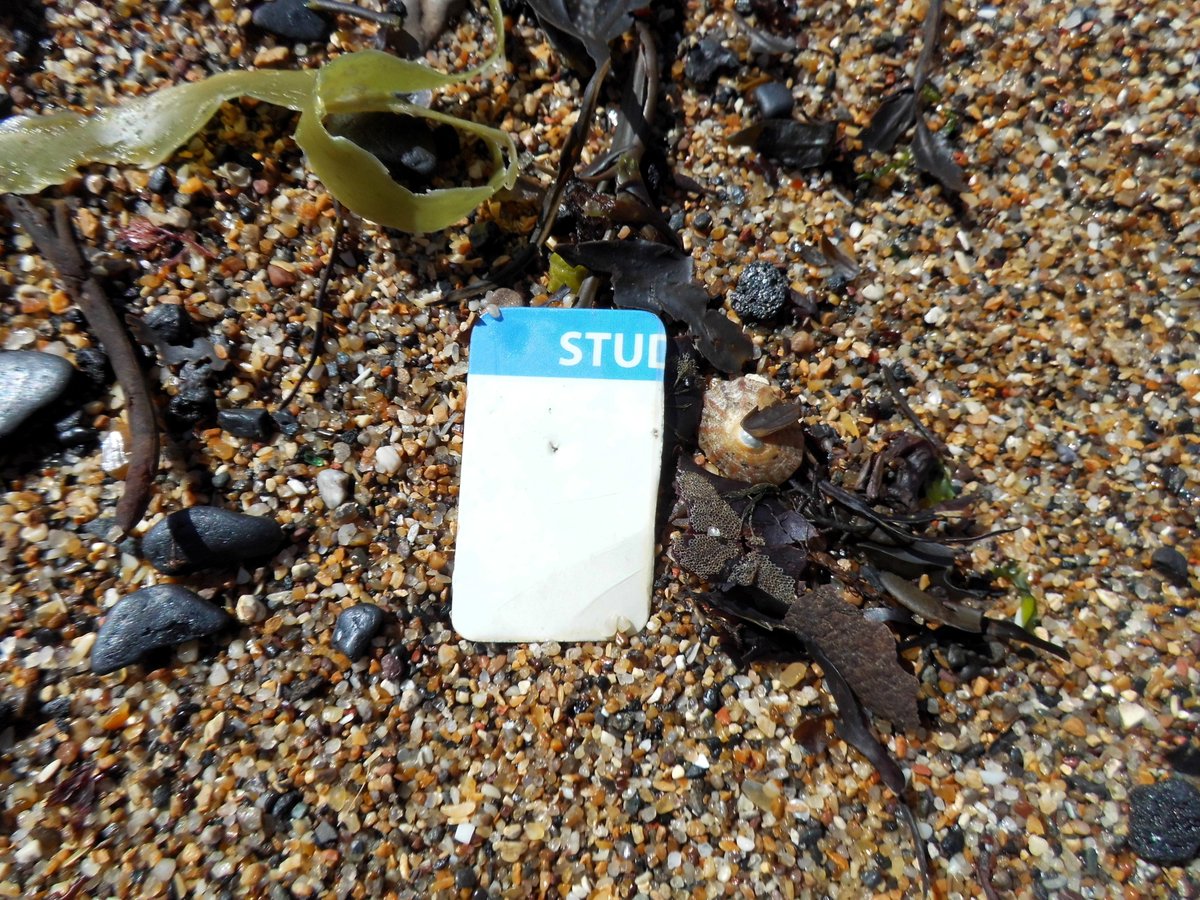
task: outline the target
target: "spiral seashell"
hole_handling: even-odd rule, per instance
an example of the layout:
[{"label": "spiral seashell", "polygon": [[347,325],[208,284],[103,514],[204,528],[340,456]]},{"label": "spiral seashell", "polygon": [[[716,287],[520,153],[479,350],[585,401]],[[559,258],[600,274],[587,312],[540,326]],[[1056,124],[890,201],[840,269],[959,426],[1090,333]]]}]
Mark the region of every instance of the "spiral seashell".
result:
[{"label": "spiral seashell", "polygon": [[707,459],[725,477],[756,484],[761,483],[782,484],[799,468],[804,459],[804,436],[796,407],[792,416],[754,415],[755,421],[771,423],[764,427],[751,427],[758,437],[745,428],[746,417],[783,404],[783,396],[762,376],[750,375],[730,381],[713,380],[705,393],[699,433],[699,444]]}]

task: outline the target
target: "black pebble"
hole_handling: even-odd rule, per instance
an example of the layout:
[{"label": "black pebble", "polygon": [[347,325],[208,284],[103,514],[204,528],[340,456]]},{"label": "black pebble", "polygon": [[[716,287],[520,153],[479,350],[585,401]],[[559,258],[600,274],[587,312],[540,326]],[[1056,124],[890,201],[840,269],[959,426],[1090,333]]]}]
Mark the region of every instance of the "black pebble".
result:
[{"label": "black pebble", "polygon": [[268,411],[260,408],[254,408],[220,410],[217,415],[217,421],[220,428],[227,433],[237,437],[247,438],[262,441],[269,437],[274,427],[274,423]]},{"label": "black pebble", "polygon": [[300,427],[298,420],[294,415],[285,411],[278,411],[272,414],[273,421],[280,433],[286,436],[293,436],[299,433]]},{"label": "black pebble", "polygon": [[182,305],[173,303],[160,303],[149,310],[143,317],[144,324],[151,329],[168,344],[179,346],[191,343],[194,332],[193,324],[186,310]]},{"label": "black pebble", "polygon": [[361,603],[347,609],[340,613],[336,620],[332,639],[333,647],[353,661],[362,657],[369,649],[371,641],[383,626],[385,614],[376,604]]},{"label": "black pebble", "polygon": [[786,276],[780,269],[766,262],[752,262],[744,268],[730,297],[730,302],[734,311],[746,322],[767,321],[776,318],[784,308],[791,293],[790,286]]},{"label": "black pebble", "polygon": [[466,867],[459,867],[455,873],[455,886],[457,890],[462,890],[474,888],[478,882],[478,877],[476,873],[473,869]]},{"label": "black pebble", "polygon": [[113,378],[107,355],[101,349],[94,347],[85,347],[76,351],[75,362],[77,368],[83,376],[95,385],[105,385]]},{"label": "black pebble", "polygon": [[191,427],[200,421],[209,417],[215,407],[215,395],[209,383],[211,371],[207,365],[188,361],[179,372],[179,387],[176,395],[172,397],[168,405],[168,412],[173,426],[180,428]]},{"label": "black pebble", "polygon": [[706,709],[716,713],[724,704],[724,701],[721,689],[719,685],[713,685],[706,689],[703,695],[702,701]]},{"label": "black pebble", "polygon": [[96,674],[106,674],[139,661],[154,651],[213,634],[226,627],[230,620],[224,611],[183,587],[167,584],[143,589],[123,597],[108,614],[98,633],[91,655],[91,669]]},{"label": "black pebble", "polygon": [[296,42],[312,43],[326,40],[330,31],[330,24],[326,17],[308,8],[305,0],[272,0],[261,5],[254,11],[252,20],[255,25],[264,30]]},{"label": "black pebble", "polygon": [[765,119],[790,117],[794,104],[794,98],[790,90],[780,82],[771,81],[760,85],[754,89],[754,99],[758,107],[761,117]]},{"label": "black pebble", "polygon": [[147,185],[148,189],[154,193],[161,195],[172,189],[174,185],[170,170],[165,166],[158,166],[151,174],[148,180]]},{"label": "black pebble", "polygon": [[948,829],[945,835],[941,840],[940,845],[940,851],[947,860],[963,850],[965,845],[965,839],[963,831],[960,826],[956,825]]},{"label": "black pebble", "polygon": [[1189,570],[1187,558],[1179,551],[1172,547],[1161,547],[1154,551],[1151,560],[1152,567],[1175,585],[1180,586],[1186,585],[1188,581]]},{"label": "black pebble", "polygon": [[68,387],[75,370],[67,360],[49,353],[22,350],[0,352],[0,437],[5,437],[13,433],[35,413],[59,399]]},{"label": "black pebble", "polygon": [[212,507],[197,506],[173,513],[153,526],[142,541],[142,555],[162,573],[177,574],[207,568],[230,568],[243,560],[268,556],[278,550],[284,539],[282,528],[273,520]]},{"label": "black pebble", "polygon": [[714,38],[705,38],[690,50],[685,61],[685,75],[688,81],[698,86],[706,86],[722,71],[736,69],[738,65],[738,57],[730,50],[722,46],[720,42]]},{"label": "black pebble", "polygon": [[1130,816],[1128,840],[1135,853],[1145,860],[1164,865],[1184,864],[1194,857],[1200,849],[1200,791],[1181,778],[1170,778],[1155,784],[1135,787],[1130,793]]},{"label": "black pebble", "polygon": [[72,705],[70,697],[59,697],[43,704],[41,708],[41,712],[44,717],[48,719],[61,719],[71,717]]}]

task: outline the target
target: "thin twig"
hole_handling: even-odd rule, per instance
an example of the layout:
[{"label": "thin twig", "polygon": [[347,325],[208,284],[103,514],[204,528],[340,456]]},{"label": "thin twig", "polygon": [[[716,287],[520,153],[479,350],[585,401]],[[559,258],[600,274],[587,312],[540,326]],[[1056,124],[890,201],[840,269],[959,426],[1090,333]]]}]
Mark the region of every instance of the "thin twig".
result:
[{"label": "thin twig", "polygon": [[68,217],[68,208],[62,201],[55,204],[55,224],[52,230],[42,211],[22,197],[6,195],[5,202],[14,219],[30,236],[41,253],[57,271],[66,291],[77,305],[109,359],[118,383],[124,392],[131,441],[130,458],[123,491],[116,512],[116,525],[127,535],[140,521],[149,504],[159,459],[159,430],[152,401],[128,331],[99,284],[88,272]]},{"label": "thin twig", "polygon": [[336,217],[334,233],[329,255],[323,270],[314,302],[317,312],[317,317],[311,350],[301,375],[291,390],[281,403],[280,408],[286,408],[293,400],[315,364],[320,352],[324,337],[326,311],[325,302],[332,273],[335,266],[338,250],[345,227],[345,215],[340,205],[335,202]]}]

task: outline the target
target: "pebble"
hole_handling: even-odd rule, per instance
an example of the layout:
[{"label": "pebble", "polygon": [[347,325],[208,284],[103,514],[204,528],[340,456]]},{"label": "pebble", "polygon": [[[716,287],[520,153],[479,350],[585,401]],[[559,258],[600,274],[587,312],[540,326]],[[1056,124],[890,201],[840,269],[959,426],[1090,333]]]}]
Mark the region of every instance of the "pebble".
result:
[{"label": "pebble", "polygon": [[394,474],[399,471],[401,464],[401,456],[394,446],[386,445],[377,450],[375,456],[375,465],[376,471],[385,474]]},{"label": "pebble", "polygon": [[1181,587],[1187,584],[1189,575],[1188,560],[1182,553],[1173,547],[1164,546],[1155,550],[1151,558],[1151,565],[1157,572],[1167,578],[1171,583]]},{"label": "pebble", "polygon": [[238,597],[235,608],[235,615],[239,622],[247,625],[262,622],[267,618],[268,611],[264,603],[254,595],[244,594]]},{"label": "pebble", "polygon": [[147,182],[147,188],[154,193],[161,195],[166,194],[173,186],[173,181],[171,173],[167,166],[158,166],[151,174]]},{"label": "pebble", "polygon": [[211,635],[226,627],[230,619],[224,611],[180,585],[166,584],[142,589],[124,597],[109,612],[100,628],[91,652],[91,668],[94,674],[103,675],[139,661],[153,651]]},{"label": "pebble", "polygon": [[51,404],[62,396],[70,382],[74,369],[70,362],[57,355],[35,351],[18,350],[14,351],[0,351],[0,437],[6,437],[14,433],[37,411]]},{"label": "pebble", "polygon": [[322,468],[318,473],[315,480],[318,492],[327,510],[334,510],[341,506],[348,498],[351,485],[351,478],[345,471],[331,468]]},{"label": "pebble", "polygon": [[782,83],[775,81],[769,81],[757,86],[753,93],[754,99],[759,109],[760,116],[765,119],[778,118],[786,118],[790,116],[794,106],[794,98],[790,90]]},{"label": "pebble", "polygon": [[1173,777],[1152,785],[1141,785],[1130,791],[1129,842],[1135,853],[1143,859],[1163,865],[1181,865],[1195,857],[1200,849],[1200,791],[1181,778]]},{"label": "pebble", "polygon": [[382,628],[385,618],[383,610],[371,603],[360,603],[341,612],[336,618],[332,639],[333,647],[353,661],[359,659],[369,650],[371,641]]},{"label": "pebble", "polygon": [[101,349],[94,347],[84,347],[75,352],[75,366],[86,379],[96,385],[104,385],[111,380],[112,374],[107,355]]},{"label": "pebble", "polygon": [[274,429],[274,422],[268,410],[260,408],[222,409],[217,413],[217,423],[222,430],[233,436],[260,441],[266,440]]},{"label": "pebble", "polygon": [[702,40],[688,52],[685,64],[685,77],[696,86],[707,86],[720,72],[736,69],[738,65],[738,58],[731,50],[723,46],[718,39],[710,37]]},{"label": "pebble", "polygon": [[190,343],[194,335],[194,326],[185,308],[178,303],[159,303],[148,311],[143,318],[144,324],[152,330],[169,345],[181,346]]},{"label": "pebble", "polygon": [[330,32],[330,23],[326,17],[308,8],[304,0],[271,0],[255,9],[252,18],[253,23],[262,29],[295,42],[312,43],[325,41]]},{"label": "pebble", "polygon": [[790,285],[784,272],[770,263],[756,261],[747,265],[738,277],[736,287],[730,296],[730,306],[746,322],[763,322],[776,318],[784,308],[790,295]]},{"label": "pebble", "polygon": [[279,548],[284,539],[282,530],[274,520],[207,506],[196,506],[173,513],[154,525],[142,540],[142,555],[163,574],[176,574],[210,568],[229,568],[243,560],[268,556]]}]

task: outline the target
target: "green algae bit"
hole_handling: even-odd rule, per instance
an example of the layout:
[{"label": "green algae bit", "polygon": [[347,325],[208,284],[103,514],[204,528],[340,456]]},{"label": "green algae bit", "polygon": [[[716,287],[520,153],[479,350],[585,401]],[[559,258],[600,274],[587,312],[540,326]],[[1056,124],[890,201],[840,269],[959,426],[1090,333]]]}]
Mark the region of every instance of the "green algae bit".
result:
[{"label": "green algae bit", "polygon": [[[499,130],[408,103],[406,95],[462,82],[478,76],[503,58],[503,22],[498,0],[488,0],[496,35],[493,53],[479,68],[456,74],[443,73],[422,64],[368,49],[336,58],[317,70],[293,71],[262,70],[225,72],[195,83],[172,86],[86,117],[73,112],[10,119],[0,125],[0,192],[32,194],[71,178],[79,166],[91,162],[152,167],[162,162],[203,127],[223,103],[243,95],[301,112],[294,137],[313,172],[345,207],[372,222],[410,232],[440,231],[463,218],[502,188],[511,188],[517,176],[517,151],[511,136]],[[378,158],[346,137],[331,134],[325,127],[325,116],[385,112],[428,120],[431,125],[447,124],[482,142],[491,154],[492,174],[484,184],[414,192],[395,181]]]}]

